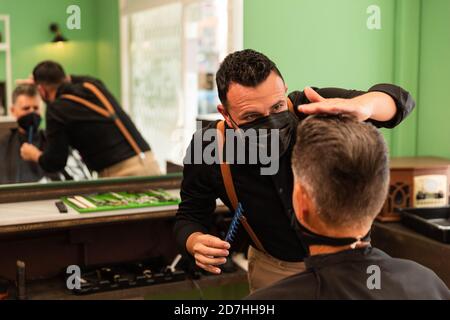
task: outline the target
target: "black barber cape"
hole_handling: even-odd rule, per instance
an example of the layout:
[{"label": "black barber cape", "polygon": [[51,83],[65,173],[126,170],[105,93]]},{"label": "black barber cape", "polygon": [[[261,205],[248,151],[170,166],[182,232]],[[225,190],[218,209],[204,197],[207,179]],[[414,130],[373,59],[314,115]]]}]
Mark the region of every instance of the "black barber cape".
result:
[{"label": "black barber cape", "polygon": [[46,120],[46,131],[48,142],[43,154],[39,159],[39,163],[44,170],[51,172],[62,170],[66,164],[70,146],[78,150],[88,168],[92,171],[99,171],[137,155],[117,127],[113,120],[105,117],[91,110],[84,106],[67,99],[62,99],[60,95],[69,94],[83,98],[104,108],[99,100],[90,91],[83,87],[83,82],[89,82],[95,85],[105,96],[112,105],[115,111],[138,145],[143,152],[150,151],[149,146],[118,102],[100,80],[91,77],[71,76],[72,82],[61,85],[58,90],[56,100],[47,105]]},{"label": "black barber cape", "polygon": [[[377,248],[368,247],[360,249],[348,250],[333,254],[312,256],[305,259],[306,271],[286,278],[270,286],[256,291],[245,299],[252,300],[310,300],[319,299],[323,300],[330,299],[399,299],[403,300],[420,299],[450,299],[450,292],[441,279],[431,270],[417,263],[407,260],[393,258]],[[377,274],[379,269],[379,280],[374,278]]]},{"label": "black barber cape", "polygon": [[[269,254],[284,261],[302,261],[305,255],[304,249],[297,236],[291,227],[290,220],[293,213],[292,202],[293,178],[291,167],[291,152],[296,139],[293,138],[289,149],[280,159],[278,172],[272,176],[260,174],[260,167],[256,165],[230,165],[237,196],[242,204],[246,218]],[[212,224],[211,217],[216,207],[216,199],[220,198],[231,210],[231,204],[227,197],[222,178],[219,164],[195,164],[192,160],[191,164],[184,164],[183,179],[181,190],[181,202],[176,216],[175,233],[179,249],[186,254],[186,239],[194,232],[208,233]],[[373,87],[368,91],[377,91],[386,93],[392,97],[396,103],[397,111],[394,117],[390,121],[384,122],[368,120],[378,127],[392,128],[401,122],[414,108],[415,103],[409,93],[397,86],[385,84],[380,84]],[[361,95],[367,92],[334,88],[314,89],[325,98],[337,97],[342,98],[350,98]],[[288,96],[295,106],[310,103],[303,92],[295,91]],[[300,121],[305,118],[306,114],[296,113]],[[208,128],[215,128],[215,123],[197,133],[201,133]],[[194,149],[193,145],[195,140],[193,139],[189,148]],[[210,143],[205,141],[203,147]],[[297,135],[294,129],[293,136]]]},{"label": "black barber cape", "polygon": [[[37,163],[23,160],[20,155],[20,149],[22,144],[29,141],[27,135],[20,133],[17,127],[0,138],[0,184],[24,183],[37,182],[44,178],[46,174]],[[33,143],[37,148],[42,149],[45,142],[44,132],[40,130],[35,134],[33,136]]]}]

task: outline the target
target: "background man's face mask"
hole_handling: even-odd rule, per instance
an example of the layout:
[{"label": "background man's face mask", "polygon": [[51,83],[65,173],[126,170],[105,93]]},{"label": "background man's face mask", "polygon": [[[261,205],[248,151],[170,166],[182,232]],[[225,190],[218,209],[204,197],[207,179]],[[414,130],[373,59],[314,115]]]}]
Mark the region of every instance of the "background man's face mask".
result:
[{"label": "background man's face mask", "polygon": [[318,234],[310,230],[298,221],[295,214],[292,214],[291,221],[291,225],[294,230],[301,241],[308,255],[310,254],[309,247],[313,245],[323,245],[335,247],[350,246],[350,248],[355,249],[358,244],[363,243],[370,243],[370,231],[363,237],[359,239],[350,237],[346,238],[338,238],[330,237]]},{"label": "background man's face mask", "polygon": [[249,123],[239,126],[235,122],[230,115],[230,118],[237,128],[243,132],[242,136],[246,138],[246,148],[260,152],[260,150],[267,154],[269,149],[271,153],[273,150],[271,145],[273,130],[277,130],[278,136],[278,141],[279,149],[278,147],[279,157],[280,157],[287,151],[293,139],[298,122],[298,120],[295,115],[288,111],[284,111],[263,117]]},{"label": "background man's face mask", "polygon": [[35,133],[36,133],[40,125],[41,121],[41,117],[38,113],[33,112],[19,118],[18,121],[18,125],[27,132],[31,130]]}]

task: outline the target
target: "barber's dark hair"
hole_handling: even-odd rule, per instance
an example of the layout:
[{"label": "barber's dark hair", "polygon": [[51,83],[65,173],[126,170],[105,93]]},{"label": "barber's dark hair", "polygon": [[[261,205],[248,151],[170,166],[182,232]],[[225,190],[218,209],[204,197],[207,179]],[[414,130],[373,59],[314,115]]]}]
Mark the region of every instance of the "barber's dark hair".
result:
[{"label": "barber's dark hair", "polygon": [[338,227],[349,226],[360,226],[372,221],[380,211],[386,198],[389,182],[389,164],[387,148],[382,134],[371,124],[358,121],[351,116],[331,116],[319,115],[309,117],[300,124],[297,130],[297,140],[292,155],[292,164],[295,180],[300,181],[313,201],[323,222],[330,226]]},{"label": "barber's dark hair", "polygon": [[12,94],[12,103],[15,104],[17,100],[20,96],[24,95],[28,97],[34,97],[38,95],[37,87],[35,85],[29,84],[22,84],[17,86],[14,90]]},{"label": "barber's dark hair", "polygon": [[33,76],[34,80],[37,84],[54,85],[58,85],[62,83],[66,77],[65,72],[63,68],[59,63],[52,61],[43,61],[36,66],[33,71]]},{"label": "barber's dark hair", "polygon": [[256,87],[267,79],[271,72],[273,71],[283,79],[281,74],[275,63],[263,54],[251,49],[245,49],[247,50],[238,51],[228,55],[221,64],[216,76],[216,80],[219,98],[224,106],[227,106],[227,94],[231,83],[236,83],[248,87]]}]

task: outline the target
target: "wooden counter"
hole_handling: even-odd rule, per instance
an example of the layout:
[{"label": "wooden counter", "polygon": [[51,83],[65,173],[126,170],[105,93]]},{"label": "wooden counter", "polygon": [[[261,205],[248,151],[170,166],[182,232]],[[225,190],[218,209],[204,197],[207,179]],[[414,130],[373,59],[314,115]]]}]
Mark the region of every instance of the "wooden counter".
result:
[{"label": "wooden counter", "polygon": [[[177,210],[177,205],[123,210],[110,211],[95,213],[87,213],[81,214],[72,208],[68,206],[68,213],[60,213],[55,205],[56,199],[47,200],[0,204],[0,235],[42,230],[54,230],[60,228],[66,228],[118,222],[136,221],[140,220],[173,217]],[[173,194],[178,194],[180,190],[169,190]]]}]

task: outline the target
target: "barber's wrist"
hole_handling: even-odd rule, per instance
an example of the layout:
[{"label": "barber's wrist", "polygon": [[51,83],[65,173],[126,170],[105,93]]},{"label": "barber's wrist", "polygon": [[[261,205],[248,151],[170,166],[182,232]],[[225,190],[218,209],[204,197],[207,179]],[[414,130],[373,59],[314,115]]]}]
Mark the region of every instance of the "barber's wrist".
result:
[{"label": "barber's wrist", "polygon": [[33,161],[37,163],[39,162],[40,157],[41,157],[43,152],[39,150],[38,150],[34,153],[33,157]]},{"label": "barber's wrist", "polygon": [[371,114],[370,119],[381,121],[389,121],[395,116],[396,112],[396,105],[395,101],[391,96],[386,93],[378,91],[373,91],[368,93],[371,98]]},{"label": "barber's wrist", "polygon": [[187,239],[186,244],[186,248],[189,254],[194,255],[193,248],[195,244],[198,237],[204,234],[205,233],[199,232],[193,232]]}]

